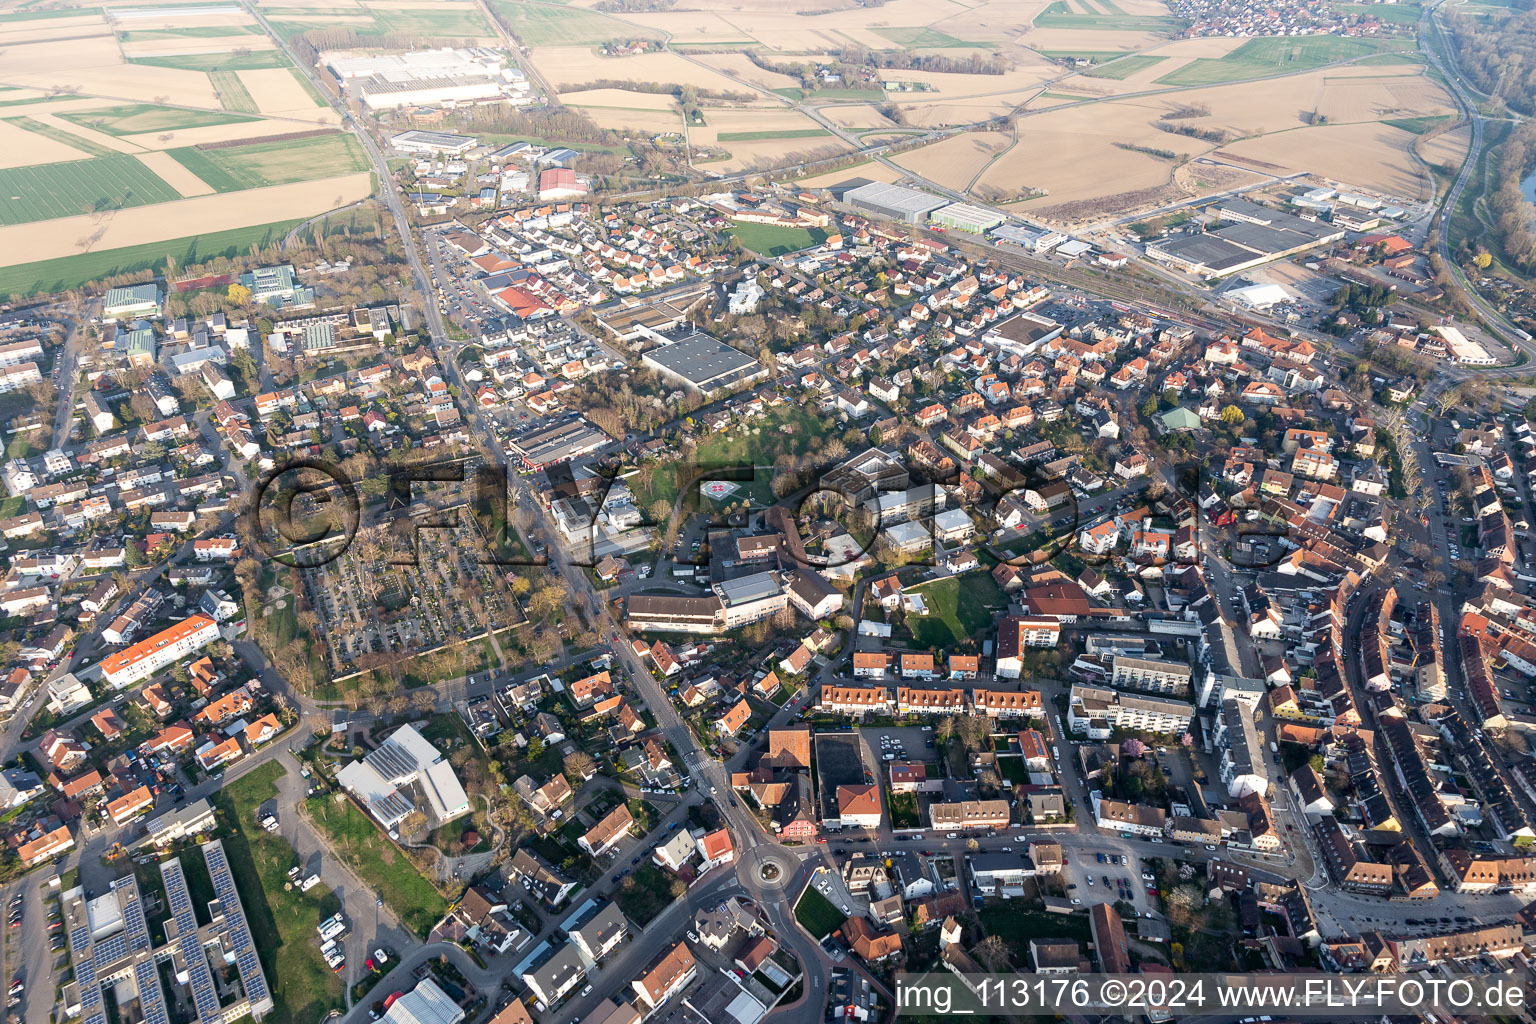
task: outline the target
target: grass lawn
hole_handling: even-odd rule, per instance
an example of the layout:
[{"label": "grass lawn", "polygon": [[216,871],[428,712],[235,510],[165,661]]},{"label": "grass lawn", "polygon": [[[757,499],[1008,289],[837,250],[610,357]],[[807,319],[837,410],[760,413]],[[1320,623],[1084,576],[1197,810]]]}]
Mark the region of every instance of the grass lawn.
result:
[{"label": "grass lawn", "polygon": [[1396,49],[1411,49],[1411,40],[1386,38],[1374,39],[1319,35],[1299,37],[1264,37],[1251,39],[1223,58],[1199,58],[1156,79],[1156,84],[1190,86],[1217,84],[1284,73],[1303,71],[1335,62]]},{"label": "grass lawn", "polygon": [[166,107],[149,104],[129,104],[99,109],[61,112],[60,116],[72,123],[118,137],[154,132],[162,132],[253,121],[259,119],[235,113]]},{"label": "grass lawn", "polygon": [[1090,928],[1087,916],[1078,914],[1068,915],[1050,913],[1042,910],[1029,910],[1009,905],[997,905],[983,908],[978,914],[987,935],[996,935],[1015,947],[1016,958],[1026,951],[1031,938],[1063,938],[1085,943],[1091,941]]},{"label": "grass lawn", "polygon": [[925,616],[908,615],[906,621],[916,643],[924,647],[938,647],[945,650],[970,648],[972,639],[976,633],[991,625],[994,613],[1007,607],[1007,598],[989,573],[974,572],[962,577],[951,577],[915,588],[922,596],[930,612]]},{"label": "grass lawn", "polygon": [[257,113],[259,109],[257,104],[235,72],[226,70],[208,72],[209,78],[217,93],[220,104],[224,109],[247,113]]},{"label": "grass lawn", "polygon": [[91,159],[0,170],[0,224],[8,225],[172,201],[181,198],[180,194],[135,157],[123,153]]},{"label": "grass lawn", "polygon": [[406,927],[424,938],[447,910],[448,902],[393,842],[383,835],[373,821],[348,799],[337,801],[331,794],[309,799],[305,807],[317,828],[324,832],[335,852],[341,856],[370,889],[383,898]]},{"label": "grass lawn", "polygon": [[793,129],[735,132],[726,132],[717,134],[717,140],[721,142],[740,142],[779,139],[792,139],[830,136],[831,132],[820,128],[808,128],[806,129]]},{"label": "grass lawn", "polygon": [[842,913],[815,888],[809,886],[804,892],[795,907],[795,917],[818,941],[839,928],[846,919],[846,915]]},{"label": "grass lawn", "polygon": [[988,43],[962,40],[925,26],[908,27],[875,28],[874,31],[901,46],[912,49],[923,48],[968,48],[993,49],[992,45]]},{"label": "grass lawn", "polygon": [[323,961],[314,935],[319,921],[340,909],[340,900],[328,889],[317,887],[306,894],[287,887],[286,873],[297,859],[291,846],[283,839],[252,826],[256,807],[272,796],[283,769],[275,760],[225,786],[214,798],[222,816],[234,833],[222,839],[245,913],[276,1006],[265,1019],[273,1024],[309,1024],[344,1006],[342,983]]},{"label": "grass lawn", "polygon": [[742,222],[733,224],[729,231],[744,247],[764,256],[779,256],[818,244],[825,240],[827,233],[820,229],[793,228],[784,226]]},{"label": "grass lawn", "polygon": [[365,170],[369,165],[360,145],[352,135],[340,132],[298,140],[266,142],[245,146],[210,149],[183,147],[168,151],[172,157],[221,193],[302,181]]},{"label": "grass lawn", "polygon": [[1090,77],[1121,80],[1164,61],[1167,57],[1152,55],[1137,55],[1116,60],[1111,63],[1097,66],[1084,73]]}]

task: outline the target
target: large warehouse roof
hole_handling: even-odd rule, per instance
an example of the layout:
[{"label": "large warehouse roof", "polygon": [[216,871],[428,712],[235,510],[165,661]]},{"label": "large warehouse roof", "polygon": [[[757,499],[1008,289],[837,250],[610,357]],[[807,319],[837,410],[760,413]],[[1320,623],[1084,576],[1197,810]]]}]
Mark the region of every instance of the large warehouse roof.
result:
[{"label": "large warehouse roof", "polygon": [[947,200],[913,189],[887,183],[873,182],[848,192],[844,197],[845,202],[881,209],[902,216],[925,213],[945,205]]},{"label": "large warehouse roof", "polygon": [[704,333],[695,333],[676,341],[647,351],[643,355],[646,360],[701,390],[707,391],[723,388],[761,372],[761,367],[754,358]]}]

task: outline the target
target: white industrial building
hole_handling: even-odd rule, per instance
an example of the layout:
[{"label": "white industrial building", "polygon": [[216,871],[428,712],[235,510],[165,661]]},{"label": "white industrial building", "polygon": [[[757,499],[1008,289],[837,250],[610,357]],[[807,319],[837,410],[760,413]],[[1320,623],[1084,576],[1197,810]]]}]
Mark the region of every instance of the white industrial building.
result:
[{"label": "white industrial building", "polygon": [[338,773],[337,779],[385,828],[393,828],[414,810],[422,810],[434,827],[470,811],[468,797],[446,758],[412,726],[406,725],[397,730],[362,760],[352,762]]},{"label": "white industrial building", "polygon": [[426,131],[413,129],[393,135],[390,139],[390,146],[399,152],[414,153],[441,153],[453,155],[461,155],[474,148],[478,141],[475,137],[443,132]]},{"label": "white industrial building", "polygon": [[371,109],[395,109],[425,105],[452,105],[490,101],[529,102],[529,84],[523,71],[506,65],[506,57],[492,49],[476,48],[448,48],[383,55],[356,55],[343,51],[325,54],[323,61],[345,88]]},{"label": "white industrial building", "polygon": [[851,190],[844,194],[843,201],[849,205],[876,215],[916,225],[922,224],[930,212],[947,204],[946,200],[922,191],[888,183],[872,182]]},{"label": "white industrial building", "polygon": [[976,234],[981,234],[1003,223],[1006,217],[996,211],[964,203],[952,203],[931,213],[929,217],[931,223]]}]

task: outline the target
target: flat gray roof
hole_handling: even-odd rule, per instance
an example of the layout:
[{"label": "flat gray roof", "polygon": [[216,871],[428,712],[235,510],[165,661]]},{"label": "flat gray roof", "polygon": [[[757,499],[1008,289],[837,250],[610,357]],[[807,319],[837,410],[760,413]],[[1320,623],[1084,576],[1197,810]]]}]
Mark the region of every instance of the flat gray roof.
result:
[{"label": "flat gray roof", "polygon": [[946,205],[950,201],[921,191],[888,183],[873,182],[845,193],[844,202],[859,203],[905,214],[924,213]]},{"label": "flat gray roof", "polygon": [[748,376],[754,371],[760,369],[756,359],[706,334],[697,333],[677,341],[643,352],[645,358],[703,390],[722,387]]},{"label": "flat gray roof", "polygon": [[764,572],[724,581],[713,586],[716,592],[727,606],[742,604],[775,596],[782,592],[782,587],[772,572]]}]

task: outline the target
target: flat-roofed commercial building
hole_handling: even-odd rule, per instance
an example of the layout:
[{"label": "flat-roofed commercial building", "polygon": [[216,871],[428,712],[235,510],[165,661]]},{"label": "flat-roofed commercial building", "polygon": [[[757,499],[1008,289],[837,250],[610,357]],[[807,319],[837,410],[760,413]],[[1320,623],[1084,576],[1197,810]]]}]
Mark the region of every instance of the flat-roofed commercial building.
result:
[{"label": "flat-roofed commercial building", "polygon": [[947,200],[918,190],[887,183],[873,182],[848,191],[843,197],[844,202],[854,207],[879,216],[915,225],[924,223],[930,212],[947,204]]},{"label": "flat-roofed commercial building", "polygon": [[746,384],[767,377],[768,369],[751,356],[701,332],[696,332],[648,350],[642,354],[642,360],[662,374],[708,396],[732,387]]},{"label": "flat-roofed commercial building", "polygon": [[1146,250],[1148,256],[1174,267],[1209,278],[1224,276],[1338,240],[1345,235],[1344,229],[1330,224],[1307,220],[1242,199],[1224,201],[1219,211],[1219,225],[1201,233],[1175,235],[1148,243]]},{"label": "flat-roofed commercial building", "polygon": [[400,152],[415,153],[438,153],[454,155],[462,155],[475,146],[478,140],[474,137],[442,132],[436,132],[412,129],[390,137],[390,146]]},{"label": "flat-roofed commercial building", "polygon": [[725,607],[719,595],[700,597],[634,594],[626,598],[625,611],[625,625],[632,630],[715,634],[725,631]]},{"label": "flat-roofed commercial building", "polygon": [[952,203],[932,212],[929,217],[931,223],[972,233],[981,234],[1003,223],[1006,218],[996,211],[964,203]]},{"label": "flat-roofed commercial building", "polygon": [[609,436],[583,419],[577,417],[558,424],[525,433],[512,439],[506,452],[510,457],[522,462],[526,468],[535,471],[592,453],[610,442]]},{"label": "flat-roofed commercial building", "polygon": [[1097,739],[1108,739],[1115,728],[1177,735],[1187,730],[1194,711],[1193,705],[1186,702],[1151,696],[1136,696],[1109,689],[1075,684],[1071,689],[1067,723],[1073,733]]},{"label": "flat-roofed commercial building", "polygon": [[770,617],[788,606],[789,597],[777,572],[763,572],[715,584],[712,589],[721,602],[724,616],[724,628],[729,630]]}]

